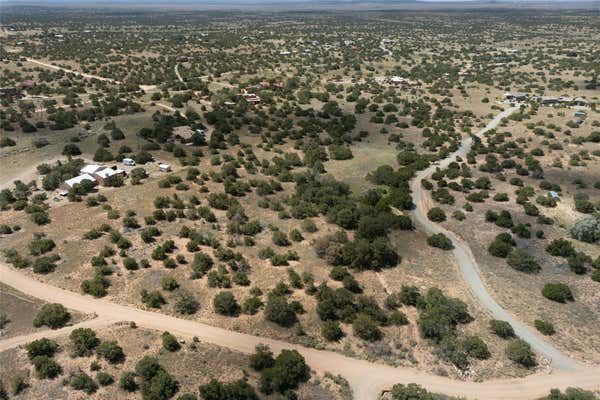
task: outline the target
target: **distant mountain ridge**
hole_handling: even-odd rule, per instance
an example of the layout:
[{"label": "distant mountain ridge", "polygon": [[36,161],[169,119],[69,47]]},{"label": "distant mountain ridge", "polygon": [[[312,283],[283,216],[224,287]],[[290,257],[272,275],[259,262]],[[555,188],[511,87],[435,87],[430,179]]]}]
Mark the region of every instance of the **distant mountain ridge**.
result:
[{"label": "distant mountain ridge", "polygon": [[304,10],[314,9],[337,10],[373,10],[416,9],[455,8],[461,9],[468,8],[567,8],[588,9],[594,11],[600,10],[600,0],[0,0],[0,9],[9,6],[61,6],[95,8],[126,8],[131,5],[138,8],[209,9],[222,9],[283,10],[287,9]]}]

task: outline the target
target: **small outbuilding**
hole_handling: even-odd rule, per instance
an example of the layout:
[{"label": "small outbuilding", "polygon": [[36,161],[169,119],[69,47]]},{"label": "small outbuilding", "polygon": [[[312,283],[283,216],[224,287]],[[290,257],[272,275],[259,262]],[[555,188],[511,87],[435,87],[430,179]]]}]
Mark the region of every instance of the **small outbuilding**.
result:
[{"label": "small outbuilding", "polygon": [[32,80],[24,80],[18,85],[22,88],[32,88],[37,86],[37,85],[36,81]]},{"label": "small outbuilding", "polygon": [[163,172],[170,172],[171,170],[171,166],[168,164],[164,163],[160,163],[158,166],[160,171]]},{"label": "small outbuilding", "polygon": [[524,93],[515,92],[517,93],[515,93],[509,92],[505,93],[504,94],[504,98],[508,100],[519,101],[525,101],[528,99],[528,95]]},{"label": "small outbuilding", "polygon": [[6,95],[10,95],[12,96],[17,94],[17,88],[14,86],[7,86],[5,87],[0,87],[0,94]]}]

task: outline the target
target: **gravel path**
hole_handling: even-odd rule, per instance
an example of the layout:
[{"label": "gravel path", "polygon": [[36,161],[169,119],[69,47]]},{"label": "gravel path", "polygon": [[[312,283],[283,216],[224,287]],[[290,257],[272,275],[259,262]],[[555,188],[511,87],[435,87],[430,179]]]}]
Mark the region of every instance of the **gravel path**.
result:
[{"label": "gravel path", "polygon": [[[421,186],[421,180],[428,177],[438,168],[442,169],[446,167],[459,156],[465,158],[474,140],[470,137],[462,141],[461,148],[445,159],[418,173],[416,177],[412,180],[410,185],[415,206],[414,217],[421,226],[423,230],[430,234],[442,233],[451,239],[454,245],[452,252],[460,268],[463,278],[478,301],[490,314],[493,318],[506,321],[510,323],[519,337],[529,343],[535,351],[550,361],[553,367],[560,370],[573,371],[581,367],[577,362],[563,353],[541,337],[509,312],[501,307],[492,297],[486,288],[479,273],[479,268],[468,244],[452,232],[429,220],[426,215],[431,200],[427,192]],[[500,113],[484,128],[475,135],[480,137],[489,130],[495,129],[502,120],[518,109],[518,107],[512,107]]]}]

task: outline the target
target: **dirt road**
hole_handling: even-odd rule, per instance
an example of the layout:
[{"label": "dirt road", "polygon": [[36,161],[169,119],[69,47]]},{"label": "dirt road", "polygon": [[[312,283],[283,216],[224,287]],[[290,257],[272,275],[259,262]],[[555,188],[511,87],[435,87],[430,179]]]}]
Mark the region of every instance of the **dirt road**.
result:
[{"label": "dirt road", "polygon": [[107,82],[116,84],[120,84],[122,82],[109,78],[107,78],[81,72],[65,68],[54,65],[34,59],[30,58],[26,58],[26,61],[45,67],[51,69],[57,70],[61,70],[65,72],[72,73],[79,76],[90,79],[96,79]]},{"label": "dirt road", "polygon": [[[445,229],[427,218],[426,214],[431,203],[429,195],[421,186],[421,180],[428,177],[438,168],[444,168],[458,156],[464,159],[474,140],[470,137],[463,141],[461,147],[454,153],[439,163],[419,172],[411,182],[411,188],[413,200],[416,205],[414,212],[415,219],[428,234],[442,233],[449,237],[454,245],[453,254],[457,261],[464,279],[479,302],[490,314],[493,318],[508,321],[513,327],[518,336],[529,343],[534,350],[549,360],[554,368],[562,370],[573,371],[580,367],[576,361],[564,354],[548,342],[543,339],[509,312],[502,308],[492,297],[482,281],[477,264],[469,246],[455,234]],[[501,120],[519,108],[514,107],[506,110],[499,114],[483,129],[475,135],[480,137],[486,132],[497,127]]]},{"label": "dirt road", "polygon": [[[336,353],[307,348],[279,341],[226,330],[197,322],[173,317],[158,313],[141,310],[134,307],[115,304],[103,299],[96,299],[65,290],[37,281],[6,265],[0,263],[0,280],[4,283],[16,288],[25,293],[50,302],[59,302],[69,308],[87,313],[95,313],[99,318],[85,323],[98,326],[116,321],[134,321],[140,326],[161,331],[166,329],[179,336],[187,338],[196,336],[202,341],[245,353],[252,353],[256,345],[260,343],[267,344],[276,352],[286,348],[293,348],[301,352],[310,366],[316,370],[340,374],[348,379],[357,399],[375,399],[381,390],[389,388],[394,384],[416,382],[435,392],[480,399],[531,399],[548,393],[549,389],[554,387],[563,388],[574,386],[592,389],[600,389],[600,368],[587,368],[572,372],[563,371],[551,374],[536,374],[523,379],[510,379],[489,381],[484,383],[462,382],[421,372],[411,368],[398,368],[346,357]],[[42,336],[49,336],[57,331],[42,334],[38,333],[31,335],[12,338],[7,341],[0,341],[0,351]],[[57,333],[65,334],[74,327],[63,329]]]},{"label": "dirt road", "polygon": [[179,63],[176,63],[174,69],[174,71],[178,79],[181,83],[184,83],[184,81],[181,75],[180,76],[179,67]]}]

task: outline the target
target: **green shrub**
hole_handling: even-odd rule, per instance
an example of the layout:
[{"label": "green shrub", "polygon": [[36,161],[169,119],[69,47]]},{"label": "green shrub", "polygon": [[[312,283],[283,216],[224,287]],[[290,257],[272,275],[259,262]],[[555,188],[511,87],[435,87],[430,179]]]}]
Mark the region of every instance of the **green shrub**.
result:
[{"label": "green shrub", "polygon": [[56,329],[65,326],[68,321],[72,318],[70,314],[63,305],[56,303],[44,304],[37,314],[33,321],[33,326],[38,327],[45,325],[52,329]]},{"label": "green shrub", "polygon": [[0,148],[16,146],[16,142],[12,139],[8,137],[2,137],[0,140]]},{"label": "green shrub", "polygon": [[189,292],[182,289],[178,289],[174,296],[174,307],[177,312],[181,314],[188,315],[194,314],[198,310],[199,306],[198,302],[195,298],[192,293]]},{"label": "green shrub", "polygon": [[272,241],[275,245],[280,246],[289,246],[290,242],[287,237],[286,234],[278,230],[274,231],[273,232],[272,237]]},{"label": "green shrub", "polygon": [[438,207],[434,207],[429,210],[427,214],[428,219],[435,222],[441,222],[446,221],[446,217],[445,213],[442,209]]},{"label": "green shrub", "polygon": [[97,373],[96,378],[98,382],[101,386],[106,386],[110,385],[115,382],[113,376],[106,372],[102,371],[101,371]]},{"label": "green shrub", "polygon": [[148,306],[154,308],[161,308],[162,305],[166,304],[166,301],[162,295],[159,291],[155,291],[149,292],[145,289],[142,289],[141,294],[142,302]]},{"label": "green shrub", "polygon": [[257,297],[253,296],[248,298],[244,301],[244,302],[242,306],[242,311],[244,314],[251,315],[255,315],[259,310],[261,306],[262,308],[263,302]]},{"label": "green shrub", "polygon": [[329,341],[337,341],[341,339],[344,335],[344,334],[340,326],[339,322],[330,320],[328,321],[324,321],[321,328],[321,333],[324,338]]},{"label": "green shrub", "polygon": [[508,255],[507,260],[508,265],[517,270],[522,272],[529,273],[538,273],[541,269],[540,265],[537,262],[527,251],[519,249],[515,249]]},{"label": "green shrub", "polygon": [[162,342],[163,348],[164,348],[169,351],[172,352],[179,350],[181,346],[174,335],[170,333],[165,331],[162,335]]},{"label": "green shrub", "polygon": [[88,328],[77,328],[71,332],[69,337],[72,343],[73,349],[73,354],[78,357],[88,356],[91,355],[93,349],[97,347],[100,342],[95,333],[92,329]]},{"label": "green shrub", "polygon": [[439,400],[439,397],[432,394],[422,387],[414,383],[411,383],[407,385],[399,384],[393,385],[391,392],[392,400]]},{"label": "green shrub", "polygon": [[32,268],[35,273],[42,274],[47,274],[54,271],[58,267],[55,263],[58,256],[54,255],[49,256],[43,256],[36,259],[33,264],[33,268]]},{"label": "green shrub", "polygon": [[575,254],[575,250],[572,245],[570,241],[563,239],[555,239],[546,247],[546,251],[553,256],[562,257],[566,258]]},{"label": "green shrub", "polygon": [[392,325],[401,326],[409,324],[408,318],[407,317],[403,312],[396,310],[389,315],[389,317],[388,322]]},{"label": "green shrub", "polygon": [[[25,390],[28,386],[27,382],[26,382],[24,377],[20,375],[16,375],[11,378],[10,387],[11,385],[11,391],[14,396],[16,396]],[[1,384],[0,386],[0,393],[1,391]]]},{"label": "green shrub", "polygon": [[552,389],[549,395],[540,399],[541,400],[598,400],[598,397],[592,392],[577,388],[572,388],[570,387],[565,390],[564,394],[558,389]]},{"label": "green shrub", "polygon": [[504,258],[508,256],[513,249],[513,245],[497,238],[488,246],[488,252],[492,255],[496,257]]},{"label": "green shrub", "polygon": [[232,316],[236,316],[239,314],[240,308],[233,294],[229,291],[221,291],[214,297],[213,302],[213,307],[215,312],[221,315]]},{"label": "green shrub", "polygon": [[262,344],[258,344],[255,348],[255,353],[249,356],[249,361],[250,367],[257,371],[261,371],[265,369],[270,368],[274,365],[275,361],[273,354],[270,350],[268,346]]},{"label": "green shrub", "polygon": [[161,369],[157,371],[155,375],[148,379],[144,379],[140,385],[140,389],[143,399],[168,399],[175,395],[178,389],[178,383],[174,378],[161,367]]},{"label": "green shrub", "polygon": [[416,306],[422,298],[422,296],[419,290],[416,286],[410,286],[402,285],[401,289],[399,293],[399,300],[402,304],[410,306]]},{"label": "green shrub", "polygon": [[490,320],[490,330],[495,334],[500,337],[505,339],[515,337],[515,333],[512,327],[509,322],[505,321],[497,320]]},{"label": "green shrub", "polygon": [[445,296],[441,290],[437,288],[430,288],[419,306],[420,315],[419,316],[418,324],[422,337],[434,340],[438,342],[447,336],[451,336],[455,334],[457,324],[469,322],[472,319],[468,312],[467,305],[459,299],[452,298]]},{"label": "green shrub", "polygon": [[578,240],[589,243],[594,243],[600,239],[600,217],[591,215],[590,216],[586,216],[576,221],[570,232],[573,237]]},{"label": "green shrub", "polygon": [[89,294],[97,298],[105,296],[107,293],[107,289],[110,285],[110,281],[106,277],[101,274],[97,273],[92,280],[85,280],[81,282],[81,288],[84,293]]},{"label": "green shrub", "polygon": [[134,373],[130,371],[123,372],[119,380],[119,387],[124,390],[128,392],[133,392],[137,390],[138,386],[135,380],[135,373]]},{"label": "green shrub", "polygon": [[527,368],[531,368],[537,365],[534,354],[529,344],[523,340],[519,339],[514,339],[506,346],[505,353],[510,360],[519,364]]},{"label": "green shrub", "polygon": [[455,336],[451,335],[447,335],[441,339],[441,340],[438,344],[441,355],[442,358],[450,362],[458,368],[464,370],[469,366],[469,362],[467,354],[464,350],[460,343]]},{"label": "green shrub", "polygon": [[457,210],[452,213],[453,218],[454,218],[459,221],[462,221],[466,219],[466,215],[461,211],[459,210]]},{"label": "green shrub", "polygon": [[42,339],[35,340],[26,345],[26,349],[30,360],[38,356],[42,356],[53,357],[58,348],[58,344],[50,339],[44,338],[40,338]]},{"label": "green shrub", "polygon": [[265,318],[270,321],[282,326],[288,327],[294,324],[298,320],[294,310],[287,301],[287,299],[283,296],[271,294],[268,298],[264,311]]},{"label": "green shrub", "polygon": [[98,386],[93,379],[83,372],[80,372],[75,375],[69,380],[69,384],[73,389],[82,391],[89,395],[96,392],[98,388]]},{"label": "green shrub", "polygon": [[329,154],[332,160],[343,160],[352,159],[353,157],[352,151],[349,147],[338,145],[330,145],[329,148]]},{"label": "green shrub", "polygon": [[32,362],[35,368],[38,378],[43,379],[52,379],[56,377],[62,373],[62,369],[60,365],[53,359],[45,355],[40,355],[33,358]]},{"label": "green shrub", "polygon": [[179,287],[179,284],[176,279],[172,276],[164,276],[161,280],[161,287],[165,290],[169,291],[173,291]]},{"label": "green shrub", "polygon": [[382,333],[378,326],[376,321],[369,315],[365,314],[358,314],[355,318],[352,324],[353,330],[354,335],[364,340],[370,341],[372,342],[381,339]]},{"label": "green shrub", "polygon": [[427,242],[430,246],[442,249],[443,250],[450,250],[454,248],[454,246],[451,240],[442,233],[437,233],[439,234],[434,234],[430,236],[427,238]]},{"label": "green shrub", "polygon": [[123,266],[128,270],[136,270],[140,267],[139,266],[137,262],[134,258],[130,257],[127,257],[123,259]]},{"label": "green shrub", "polygon": [[316,232],[318,229],[316,225],[313,220],[309,219],[304,219],[301,224],[301,227],[305,232],[312,233]]},{"label": "green shrub", "polygon": [[554,301],[561,303],[565,303],[568,301],[575,301],[571,290],[566,284],[560,283],[548,283],[543,287],[542,291],[542,295],[547,298]]},{"label": "green shrub", "polygon": [[555,329],[553,324],[551,322],[543,320],[536,319],[534,322],[534,325],[538,331],[545,335],[552,335],[555,333]]},{"label": "green shrub", "polygon": [[274,392],[281,393],[291,390],[296,389],[300,383],[308,381],[310,377],[310,371],[302,355],[295,350],[282,350],[275,360],[273,366],[262,370],[260,381],[260,388],[266,395]]},{"label": "green shrub", "polygon": [[491,355],[486,344],[482,339],[477,336],[468,336],[463,340],[462,345],[466,353],[471,357],[479,359],[488,359]]},{"label": "green shrub", "polygon": [[117,341],[103,341],[97,348],[97,354],[107,360],[109,363],[114,364],[122,362],[125,360],[125,355],[122,348],[118,345]]},{"label": "green shrub", "polygon": [[56,246],[54,240],[48,239],[41,235],[36,235],[35,239],[29,243],[28,247],[31,255],[35,256],[39,256],[44,254],[53,250]]},{"label": "green shrub", "polygon": [[[220,382],[213,378],[208,384],[200,385],[199,390],[203,400],[223,400],[227,399],[236,400],[257,400],[259,399],[253,387],[245,381],[241,379],[232,382],[224,383]],[[195,396],[191,396],[188,400],[196,400]],[[184,400],[183,397],[187,395],[183,395],[178,398],[178,400]]]}]

